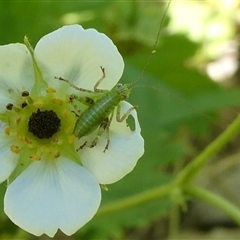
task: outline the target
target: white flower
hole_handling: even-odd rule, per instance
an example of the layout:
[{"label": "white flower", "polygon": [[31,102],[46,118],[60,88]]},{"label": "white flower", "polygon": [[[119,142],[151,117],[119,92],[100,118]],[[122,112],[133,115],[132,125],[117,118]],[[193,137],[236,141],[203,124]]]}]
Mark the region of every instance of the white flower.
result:
[{"label": "white flower", "polygon": [[[59,81],[55,77],[61,77],[82,88],[93,90],[95,84],[102,76],[100,66],[104,67],[107,76],[101,83],[99,88],[109,90],[114,87],[122,75],[124,64],[120,55],[110,39],[93,29],[84,30],[80,25],[72,25],[63,27],[43,37],[37,44],[33,51],[26,40],[26,46],[22,44],[11,44],[0,47],[0,157],[0,181],[2,182],[9,178],[10,184],[7,189],[4,201],[4,211],[14,223],[29,232],[38,236],[44,233],[52,237],[59,229],[67,235],[71,235],[92,218],[100,205],[101,195],[99,184],[109,184],[119,180],[132,170],[144,151],[144,142],[140,134],[140,128],[135,109],[131,114],[135,122],[134,132],[127,126],[125,121],[118,123],[114,117],[110,127],[110,142],[109,149],[103,153],[106,142],[106,136],[104,132],[95,147],[76,150],[84,141],[94,139],[97,130],[79,140],[72,134],[77,118],[73,111],[77,111],[69,100],[70,95],[86,96],[87,93],[78,91],[65,82]],[[132,106],[124,100],[121,104],[121,114],[123,114]],[[83,111],[87,108],[79,102],[79,110]],[[103,95],[91,94],[96,99]]]}]

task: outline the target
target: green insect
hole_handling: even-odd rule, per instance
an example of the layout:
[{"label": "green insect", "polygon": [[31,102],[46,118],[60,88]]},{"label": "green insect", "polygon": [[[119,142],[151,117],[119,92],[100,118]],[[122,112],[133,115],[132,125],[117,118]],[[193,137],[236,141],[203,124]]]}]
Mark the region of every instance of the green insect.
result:
[{"label": "green insect", "polygon": [[[109,133],[109,129],[114,115],[115,108],[117,108],[116,115],[116,119],[118,122],[122,122],[127,119],[129,115],[137,106],[130,107],[121,117],[120,114],[120,102],[128,98],[132,90],[137,85],[133,86],[133,85],[139,78],[135,82],[128,84],[124,84],[119,83],[111,90],[104,90],[97,88],[99,86],[106,76],[105,69],[101,65],[102,76],[96,83],[94,87],[94,91],[89,90],[77,87],[73,84],[67,80],[60,77],[59,78],[55,77],[59,80],[67,82],[70,86],[80,91],[84,92],[93,93],[97,93],[101,95],[95,102],[92,98],[86,97],[81,97],[74,95],[69,96],[71,101],[75,99],[89,106],[86,110],[81,113],[77,120],[74,128],[73,133],[78,139],[88,135],[97,129],[99,129],[95,138],[90,144],[87,141],[76,150],[82,149],[85,146],[92,147],[96,146],[101,135],[106,131],[107,137],[107,143],[105,147],[104,152],[108,149],[110,141]],[[152,51],[148,60],[140,76],[144,73],[150,61],[152,54],[156,52],[156,48],[162,27],[170,2],[169,2],[162,18],[157,36],[157,38]]]},{"label": "green insect", "polygon": [[67,80],[62,78],[58,78],[59,80],[67,82],[71,85],[70,86],[80,91],[94,93],[101,93],[102,95],[99,99],[95,101],[91,98],[87,97],[79,97],[75,95],[70,95],[70,99],[72,102],[75,98],[80,101],[89,106],[86,110],[81,113],[77,120],[74,128],[73,133],[79,139],[84,136],[88,135],[94,131],[98,128],[98,132],[96,137],[89,145],[86,141],[79,149],[83,148],[86,145],[90,147],[95,147],[101,135],[106,131],[107,137],[107,143],[105,147],[104,152],[107,150],[110,142],[109,133],[109,129],[111,122],[113,118],[115,106],[117,110],[116,118],[118,122],[122,122],[129,116],[130,112],[136,108],[136,106],[129,108],[127,112],[120,116],[120,102],[127,99],[132,89],[131,84],[123,84],[118,83],[111,91],[98,89],[99,84],[104,80],[105,76],[105,70],[102,66],[101,68],[103,75],[97,82],[94,87],[94,92],[83,88],[79,88],[71,83]]}]

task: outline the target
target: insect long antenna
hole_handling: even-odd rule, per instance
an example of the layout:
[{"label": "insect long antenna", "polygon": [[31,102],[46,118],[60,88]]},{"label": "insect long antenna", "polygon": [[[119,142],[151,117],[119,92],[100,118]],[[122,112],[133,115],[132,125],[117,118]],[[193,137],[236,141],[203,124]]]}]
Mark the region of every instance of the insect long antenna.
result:
[{"label": "insect long antenna", "polygon": [[158,32],[157,35],[156,40],[154,44],[153,49],[150,53],[147,61],[139,76],[137,77],[135,81],[129,84],[129,88],[130,87],[135,84],[135,83],[139,81],[139,80],[143,75],[147,68],[151,60],[153,55],[156,51],[157,46],[160,36],[163,25],[164,22],[170,5],[171,1],[172,0],[170,0],[167,5],[166,9],[165,9],[163,17],[161,19]]}]

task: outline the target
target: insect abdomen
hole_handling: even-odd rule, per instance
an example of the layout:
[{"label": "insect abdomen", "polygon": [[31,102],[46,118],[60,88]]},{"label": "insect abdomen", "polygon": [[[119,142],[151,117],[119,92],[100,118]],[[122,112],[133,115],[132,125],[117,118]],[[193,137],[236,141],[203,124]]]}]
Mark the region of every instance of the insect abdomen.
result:
[{"label": "insect abdomen", "polygon": [[119,103],[121,101],[117,92],[113,90],[104,95],[103,97],[98,100],[81,114],[77,121],[73,132],[76,137],[81,138],[81,137],[89,134],[98,128],[99,126],[110,114]]}]

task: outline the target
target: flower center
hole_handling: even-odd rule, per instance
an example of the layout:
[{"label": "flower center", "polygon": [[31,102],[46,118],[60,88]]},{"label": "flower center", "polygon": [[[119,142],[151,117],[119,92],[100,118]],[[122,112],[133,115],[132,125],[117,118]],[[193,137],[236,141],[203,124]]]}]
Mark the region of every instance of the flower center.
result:
[{"label": "flower center", "polygon": [[28,124],[28,128],[29,132],[31,132],[37,137],[41,139],[47,139],[51,138],[54,134],[60,130],[61,120],[60,120],[55,112],[51,110],[40,111],[40,109],[38,109],[36,113],[32,113],[32,114],[29,119]]},{"label": "flower center", "polygon": [[53,160],[61,156],[63,156],[80,161],[77,153],[74,144],[76,139],[72,132],[76,122],[76,116],[72,112],[73,108],[70,102],[70,96],[66,96],[62,97],[63,95],[52,88],[48,88],[42,95],[35,95],[25,91],[20,94],[11,90],[12,96],[16,103],[10,103],[6,105],[6,112],[1,115],[1,120],[6,124],[5,133],[6,137],[11,138],[11,142],[10,151],[16,154],[19,154],[19,159],[20,165],[27,167],[32,160],[52,159]]}]

